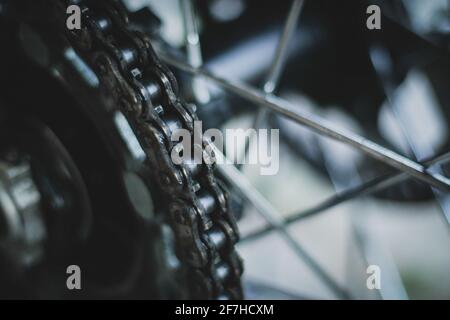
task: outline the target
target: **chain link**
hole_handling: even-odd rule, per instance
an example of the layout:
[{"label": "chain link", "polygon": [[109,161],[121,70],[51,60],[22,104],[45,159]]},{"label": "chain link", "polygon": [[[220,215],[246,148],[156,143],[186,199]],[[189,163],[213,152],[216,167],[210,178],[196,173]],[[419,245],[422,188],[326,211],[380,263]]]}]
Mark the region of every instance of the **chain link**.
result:
[{"label": "chain link", "polygon": [[[168,220],[175,234],[178,255],[183,264],[189,290],[189,298],[212,299],[242,299],[240,278],[243,271],[242,263],[234,248],[239,236],[235,220],[228,207],[227,194],[223,185],[214,175],[214,166],[206,163],[197,164],[192,161],[176,165],[172,161],[170,155],[176,144],[171,140],[172,133],[178,129],[188,129],[192,136],[191,141],[202,141],[203,146],[193,145],[193,148],[201,148],[206,151],[209,142],[205,139],[199,140],[194,138],[195,106],[183,103],[179,98],[177,83],[171,71],[159,61],[150,43],[150,38],[145,34],[131,29],[127,11],[118,0],[57,0],[52,8],[53,16],[67,39],[79,54],[96,72],[100,79],[102,95],[112,108],[118,107],[130,124],[147,156],[148,165],[152,170],[159,187],[168,198],[167,210],[169,214]],[[71,4],[77,4],[82,10],[82,30],[69,31],[65,26],[66,9]]]}]

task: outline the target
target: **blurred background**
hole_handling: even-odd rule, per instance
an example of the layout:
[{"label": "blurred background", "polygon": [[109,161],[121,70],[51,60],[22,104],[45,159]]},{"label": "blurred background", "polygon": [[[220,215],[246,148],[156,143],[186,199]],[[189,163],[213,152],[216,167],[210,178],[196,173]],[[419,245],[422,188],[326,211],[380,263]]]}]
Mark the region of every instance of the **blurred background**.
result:
[{"label": "blurred background", "polygon": [[[214,73],[227,79],[240,79],[262,89],[269,74],[290,15],[298,18],[286,48],[286,61],[275,92],[302,110],[319,115],[336,125],[356,132],[413,159],[423,161],[446,151],[449,145],[450,1],[305,1],[296,13],[296,2],[246,1],[218,1],[197,1],[198,26],[204,65]],[[450,299],[449,246],[450,197],[412,179],[366,197],[360,197],[290,223],[287,229],[311,256],[343,287],[349,288],[352,297],[359,299]],[[256,105],[229,95],[211,84],[208,88],[209,96],[198,112],[212,127],[233,128],[279,128],[281,136],[280,171],[275,176],[261,176],[258,166],[244,165],[242,171],[252,184],[284,218],[292,217],[316,206],[339,192],[391,172],[389,168],[368,158],[353,148],[321,136],[302,126],[270,112],[265,114],[262,121]],[[337,298],[275,230],[258,237],[250,237],[254,232],[267,227],[267,223],[252,206],[244,202],[242,216],[238,222],[243,239],[238,248],[245,262],[246,270],[244,275],[248,297],[285,298]],[[381,291],[369,291],[366,286],[368,265],[378,265],[381,270]],[[375,3],[381,10],[381,30],[368,30],[366,8]],[[164,26],[171,31],[177,29],[174,18]],[[183,40],[183,32],[178,39],[171,34],[174,42]],[[223,110],[223,120],[217,110]]]},{"label": "blurred background", "polygon": [[[412,160],[425,164],[439,156],[442,160],[428,168],[431,173],[449,177],[450,166],[446,165],[450,143],[450,0],[298,0],[290,1],[252,0],[122,0],[130,13],[132,25],[142,31],[149,31],[158,55],[168,55],[197,67],[202,67],[227,80],[247,83],[267,94],[275,94],[287,101],[301,114],[320,116],[335,127],[351,131]],[[204,128],[280,129],[279,171],[276,175],[262,176],[257,165],[241,165],[239,175],[250,182],[253,189],[243,191],[231,181],[227,181],[241,237],[237,246],[246,267],[243,277],[245,296],[250,299],[450,299],[450,194],[411,178],[357,197],[351,191],[397,173],[393,169],[343,142],[337,142],[226,90],[204,77],[190,74],[167,62],[177,77],[183,99],[195,104]],[[0,37],[9,48],[0,52],[0,81],[4,84],[0,97],[1,146],[9,146],[16,140],[38,153],[59,154],[61,159],[53,159],[55,172],[44,165],[43,175],[36,181],[51,189],[50,213],[64,208],[62,218],[52,220],[51,226],[59,230],[45,264],[27,269],[43,256],[46,226],[41,226],[40,211],[30,219],[26,244],[11,244],[0,238],[0,249],[20,260],[20,268],[9,277],[10,265],[0,262],[0,281],[15,289],[0,293],[0,297],[23,296],[22,290],[38,297],[60,297],[62,289],[45,282],[58,272],[74,257],[95,266],[90,278],[101,277],[93,297],[168,297],[160,292],[177,290],[177,282],[170,270],[176,267],[167,230],[151,219],[141,220],[144,212],[157,212],[161,199],[144,192],[146,181],[133,172],[128,175],[116,174],[117,164],[128,163],[129,155],[121,157],[126,145],[137,144],[131,131],[120,118],[105,120],[101,127],[107,134],[101,139],[97,129],[76,104],[83,88],[65,93],[75,66],[88,85],[95,86],[98,80],[73,51],[67,50],[60,57],[41,44],[46,42],[22,24],[11,27],[8,1],[0,1]],[[48,140],[49,149],[44,148],[35,131],[16,126],[12,116],[16,111],[39,116],[58,136],[74,159],[70,162],[56,141]],[[64,250],[89,230],[91,220],[72,213],[92,210],[79,205],[87,200],[85,192],[74,193],[81,176],[85,180],[95,216],[94,225],[101,227],[86,255],[82,246],[69,255]],[[159,259],[134,272],[145,278],[140,293],[129,294],[128,270],[133,281],[134,249],[141,245]],[[29,166],[11,171],[26,181],[22,196],[23,206],[32,212],[39,201]],[[248,194],[265,197],[263,206],[283,222],[285,231],[275,230],[248,199]],[[368,290],[366,283],[369,265],[379,266],[381,273],[381,290]],[[380,8],[380,28],[368,29],[368,6]],[[0,187],[9,186],[12,174],[6,160],[0,163]],[[257,151],[250,138],[238,148],[242,157]],[[134,226],[145,220],[146,237],[135,240]],[[16,158],[1,147],[0,156]],[[283,231],[289,234],[301,249],[288,241]],[[333,204],[337,194],[345,196],[341,203]],[[25,280],[33,279],[34,290],[30,290]],[[89,112],[96,111],[93,103],[86,103]],[[102,274],[114,262],[118,268]],[[5,223],[0,215],[0,236]],[[51,163],[45,156],[38,163]],[[104,109],[92,118],[102,117]]]}]

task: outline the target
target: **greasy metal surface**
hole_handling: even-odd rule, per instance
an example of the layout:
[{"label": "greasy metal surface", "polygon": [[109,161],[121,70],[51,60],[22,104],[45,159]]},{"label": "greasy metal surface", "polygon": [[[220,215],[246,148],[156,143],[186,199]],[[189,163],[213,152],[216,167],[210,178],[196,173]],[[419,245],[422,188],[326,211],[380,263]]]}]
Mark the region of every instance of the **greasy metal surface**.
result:
[{"label": "greasy metal surface", "polygon": [[242,264],[234,249],[238,236],[236,225],[227,205],[227,195],[219,181],[215,178],[212,165],[200,164],[193,170],[186,162],[176,166],[169,157],[175,144],[170,138],[173,128],[184,128],[193,131],[193,122],[196,118],[193,108],[184,104],[178,97],[177,84],[171,72],[157,58],[147,36],[130,29],[127,13],[118,1],[77,1],[82,10],[82,27],[80,31],[69,32],[65,27],[65,9],[71,1],[60,0],[52,10],[59,27],[79,55],[96,70],[100,80],[100,88],[105,102],[113,109],[118,108],[125,116],[136,135],[160,188],[168,198],[167,209],[170,213],[169,221],[175,233],[177,250],[184,267],[189,289],[189,298],[215,299],[242,298],[240,279],[242,272]]}]

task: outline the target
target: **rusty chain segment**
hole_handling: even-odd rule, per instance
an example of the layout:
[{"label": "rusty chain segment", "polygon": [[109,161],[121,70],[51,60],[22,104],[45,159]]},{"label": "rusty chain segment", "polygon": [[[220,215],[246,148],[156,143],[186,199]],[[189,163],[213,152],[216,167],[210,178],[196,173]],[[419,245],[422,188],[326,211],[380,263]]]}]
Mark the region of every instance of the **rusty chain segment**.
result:
[{"label": "rusty chain segment", "polygon": [[[108,106],[119,110],[125,115],[147,157],[147,162],[159,187],[169,200],[167,204],[157,203],[165,208],[176,239],[176,251],[182,264],[188,287],[188,298],[203,299],[239,299],[243,297],[240,280],[243,270],[242,262],[234,248],[239,237],[235,219],[229,208],[228,195],[223,185],[214,175],[214,166],[204,161],[200,164],[193,161],[184,162],[180,165],[174,165],[170,156],[177,143],[171,140],[172,133],[178,129],[186,129],[191,132],[193,144],[197,141],[202,141],[203,146],[195,145],[191,146],[205,151],[209,141],[194,139],[195,106],[180,101],[177,83],[172,73],[158,58],[153,50],[149,36],[143,33],[132,30],[127,12],[119,0],[57,0],[50,3],[51,18],[57,25],[58,30],[86,63],[92,67],[100,80],[100,90]],[[79,5],[82,13],[82,29],[70,31],[66,27],[66,8],[73,4]]]}]

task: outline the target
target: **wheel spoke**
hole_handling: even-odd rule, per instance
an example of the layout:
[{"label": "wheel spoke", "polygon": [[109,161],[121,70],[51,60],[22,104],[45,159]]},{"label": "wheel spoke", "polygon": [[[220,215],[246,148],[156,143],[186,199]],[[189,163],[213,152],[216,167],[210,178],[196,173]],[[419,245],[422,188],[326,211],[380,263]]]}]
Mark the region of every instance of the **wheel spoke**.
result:
[{"label": "wheel spoke", "polygon": [[193,67],[186,63],[172,58],[165,54],[161,53],[161,58],[168,64],[194,75],[201,75],[205,78],[238,95],[257,104],[271,109],[323,135],[348,144],[358,149],[371,157],[408,174],[414,177],[444,191],[450,191],[450,179],[440,174],[428,172],[424,166],[393,151],[379,145],[372,141],[354,133],[337,127],[330,122],[315,115],[295,107],[296,106],[283,99],[274,95],[265,93],[253,87],[236,80],[227,80],[217,76],[203,69]]},{"label": "wheel spoke", "polygon": [[[294,33],[298,19],[303,8],[304,0],[294,0],[291,6],[285,22],[284,28],[281,34],[275,53],[266,81],[263,87],[264,92],[268,94],[274,93],[278,86],[281,75],[285,66],[290,42]],[[257,130],[261,129],[267,118],[269,110],[260,106],[254,119],[253,125],[252,127]],[[254,137],[251,137],[250,141],[245,140],[243,156],[245,160],[249,151],[249,145],[254,142]]]},{"label": "wheel spoke", "polygon": [[[187,59],[190,65],[194,67],[202,67],[203,62],[200,39],[198,31],[196,16],[192,0],[180,0],[185,31],[187,55]],[[193,93],[197,101],[201,103],[207,103],[210,99],[210,97],[206,82],[200,77],[198,77],[193,80],[192,87]]]},{"label": "wheel spoke", "polygon": [[[288,225],[316,215],[334,207],[358,197],[366,196],[385,189],[411,178],[407,173],[397,173],[376,178],[358,186],[350,188],[327,199],[314,207],[293,215],[285,220],[285,224]],[[274,230],[275,229],[270,226],[256,231],[242,238],[240,242],[243,242],[255,240],[265,235]],[[430,167],[450,162],[450,152],[446,153],[424,163]]]},{"label": "wheel spoke", "polygon": [[259,214],[269,223],[272,228],[278,232],[286,242],[294,251],[316,274],[339,298],[349,299],[348,293],[337,284],[337,283],[292,236],[287,230],[285,225],[281,216],[263,196],[253,187],[245,176],[233,165],[227,164],[225,157],[218,149],[214,150],[219,163],[225,163],[218,166],[218,170],[233,188],[238,191],[249,203],[253,205]]},{"label": "wheel spoke", "polygon": [[[393,65],[394,63],[386,49],[380,46],[373,45],[369,49],[369,51],[373,68],[384,91],[386,97],[386,101],[400,128],[401,132],[407,143],[410,150],[413,155],[415,160],[423,159],[426,155],[434,152],[433,147],[430,145],[423,146],[415,142],[420,134],[408,126],[408,119],[405,119],[404,115],[400,109],[398,103],[395,102],[394,97],[396,88],[395,85],[393,71],[388,68],[384,68],[380,63],[380,59],[377,58],[378,55],[382,55],[385,61],[389,61],[388,65]],[[450,208],[449,204],[450,198],[448,194],[445,194],[434,188],[430,188],[440,209],[448,225],[450,225]],[[433,172],[438,173],[442,173],[442,169],[436,166]]]},{"label": "wheel spoke", "polygon": [[304,0],[294,0],[293,2],[286,20],[284,28],[280,38],[270,70],[266,81],[263,90],[267,93],[273,93],[278,86],[280,77],[282,73],[285,66],[290,41],[294,33],[297,24],[298,18],[302,10]]}]

